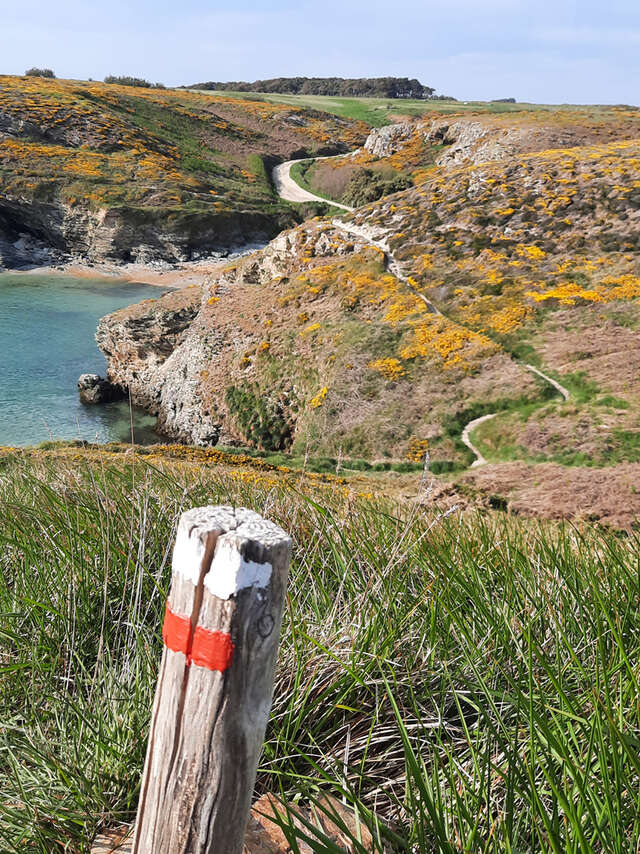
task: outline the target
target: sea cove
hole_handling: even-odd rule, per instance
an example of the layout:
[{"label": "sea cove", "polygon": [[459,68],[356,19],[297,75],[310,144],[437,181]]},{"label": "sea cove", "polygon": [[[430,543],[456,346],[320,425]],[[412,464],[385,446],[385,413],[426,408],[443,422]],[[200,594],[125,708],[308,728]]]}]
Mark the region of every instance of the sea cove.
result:
[{"label": "sea cove", "polygon": [[78,376],[84,372],[106,373],[105,359],[95,344],[94,335],[99,318],[121,307],[163,293],[156,286],[105,279],[73,278],[62,275],[46,275],[31,273],[0,273],[0,335],[2,359],[0,374],[0,445],[26,446],[52,439],[81,439],[101,442],[130,440],[132,419],[136,442],[147,443],[158,439],[153,430],[155,419],[122,402],[99,406],[87,406],[80,402],[76,386]]}]

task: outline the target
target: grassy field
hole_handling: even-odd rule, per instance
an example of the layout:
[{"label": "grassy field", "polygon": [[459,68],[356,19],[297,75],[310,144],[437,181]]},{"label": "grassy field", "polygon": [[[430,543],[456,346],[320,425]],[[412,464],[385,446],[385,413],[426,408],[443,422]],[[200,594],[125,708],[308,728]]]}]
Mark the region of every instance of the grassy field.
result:
[{"label": "grassy field", "polygon": [[[181,510],[216,501],[253,507],[291,531],[295,545],[274,704],[256,789],[313,799],[323,790],[346,798],[375,830],[377,850],[428,852],[629,852],[640,836],[638,732],[639,545],[636,539],[566,526],[527,523],[501,514],[442,517],[412,501],[400,504],[358,493],[362,486],[300,475],[295,480],[265,466],[204,465],[148,451],[146,456],[74,449],[35,453],[3,452],[0,462],[1,617],[0,700],[0,851],[87,851],[96,830],[133,819],[161,644],[159,629],[169,577],[170,547]],[[316,839],[314,851],[335,852],[335,847]]]},{"label": "grassy field", "polygon": [[224,92],[224,97],[233,97],[245,100],[258,100],[278,104],[287,104],[293,107],[311,109],[326,112],[345,118],[363,121],[375,128],[407,118],[431,114],[465,114],[477,112],[488,113],[497,113],[564,109],[562,106],[515,103],[482,102],[476,101],[447,101],[411,99],[365,98],[334,97],[330,96],[234,92]]}]

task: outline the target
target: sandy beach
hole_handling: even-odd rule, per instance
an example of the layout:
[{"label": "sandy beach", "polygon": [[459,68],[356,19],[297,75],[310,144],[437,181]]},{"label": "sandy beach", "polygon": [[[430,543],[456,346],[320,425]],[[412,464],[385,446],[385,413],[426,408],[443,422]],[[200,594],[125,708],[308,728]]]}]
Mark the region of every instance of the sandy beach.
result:
[{"label": "sandy beach", "polygon": [[236,258],[245,256],[259,250],[263,246],[255,245],[238,252],[231,253],[226,257],[213,256],[208,258],[176,265],[154,263],[148,264],[135,263],[127,264],[86,264],[74,261],[68,263],[22,269],[0,271],[14,274],[31,275],[61,275],[79,278],[93,278],[117,279],[122,281],[143,283],[160,287],[173,288],[181,288],[196,284],[200,284],[208,278],[216,275]]}]

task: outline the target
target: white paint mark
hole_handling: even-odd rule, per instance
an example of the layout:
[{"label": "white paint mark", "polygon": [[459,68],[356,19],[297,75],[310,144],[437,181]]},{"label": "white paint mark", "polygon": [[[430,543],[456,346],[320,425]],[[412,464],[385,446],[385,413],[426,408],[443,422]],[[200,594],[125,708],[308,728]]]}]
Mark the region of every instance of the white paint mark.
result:
[{"label": "white paint mark", "polygon": [[241,540],[232,532],[219,537],[211,567],[204,580],[205,586],[211,594],[226,600],[243,589],[252,586],[263,588],[269,584],[272,573],[272,565],[268,563],[258,563],[244,559],[240,551]]},{"label": "white paint mark", "polygon": [[194,536],[190,536],[190,527],[181,523],[178,529],[172,560],[172,571],[179,574],[196,586],[199,581],[202,562],[205,550],[205,544],[195,530]]}]

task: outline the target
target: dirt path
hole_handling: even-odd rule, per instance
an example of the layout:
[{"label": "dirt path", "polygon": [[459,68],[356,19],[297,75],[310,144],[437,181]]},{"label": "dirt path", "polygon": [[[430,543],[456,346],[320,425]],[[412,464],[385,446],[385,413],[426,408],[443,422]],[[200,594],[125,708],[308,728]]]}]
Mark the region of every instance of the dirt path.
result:
[{"label": "dirt path", "polygon": [[[350,207],[315,195],[304,189],[294,181],[290,174],[290,170],[293,165],[301,160],[291,160],[278,165],[272,170],[272,178],[276,191],[281,198],[287,201],[298,202],[304,202],[311,201],[329,204],[350,212],[354,210]],[[323,156],[319,158],[301,158],[304,160],[315,159],[313,160],[325,159]]]},{"label": "dirt path", "polygon": [[461,437],[463,444],[469,448],[476,457],[475,461],[471,465],[471,467],[475,467],[486,464],[487,461],[478,449],[471,441],[470,436],[471,431],[481,424],[497,416],[498,413],[490,413],[477,418],[468,423],[463,430]]},{"label": "dirt path", "polygon": [[[492,413],[480,417],[473,420],[466,425],[461,436],[461,441],[476,455],[476,460],[472,463],[471,467],[475,467],[486,464],[487,461],[478,449],[471,441],[470,436],[471,431],[484,422],[497,416],[500,413]],[[570,393],[566,388],[534,366],[526,364],[524,367],[542,378],[553,386],[565,400],[569,399]]]},{"label": "dirt path", "polygon": [[[365,226],[360,226],[334,218],[332,222],[333,226],[346,233],[364,239],[384,253],[385,267],[415,295],[423,301],[431,313],[442,316],[442,312],[423,294],[418,291],[404,274],[388,243],[381,234]],[[299,161],[293,160],[276,166],[273,171],[273,179],[276,190],[283,199],[291,201],[328,201],[306,191],[290,177],[290,166]],[[489,413],[473,420],[464,427],[461,437],[463,444],[470,449],[476,458],[470,467],[476,467],[487,463],[486,459],[471,441],[470,434],[479,425],[497,416],[499,413]],[[526,364],[525,368],[539,376],[553,386],[566,401],[570,395],[566,388],[534,366]],[[355,209],[332,202],[336,206],[348,211]]]},{"label": "dirt path", "polygon": [[423,294],[416,289],[402,271],[401,267],[395,259],[391,250],[387,242],[375,236],[373,231],[365,226],[358,226],[351,223],[346,223],[341,220],[333,218],[332,222],[333,226],[347,233],[364,239],[384,253],[385,263],[386,269],[407,287],[413,294],[424,302],[429,312],[441,316],[443,316],[439,309]]},{"label": "dirt path", "polygon": [[[441,310],[421,293],[414,288],[402,271],[387,242],[378,233],[364,226],[359,226],[333,218],[332,224],[346,233],[365,239],[384,253],[386,267],[397,279],[401,281],[418,297],[423,300],[430,312],[443,317]],[[470,437],[471,431],[484,422],[496,417],[499,413],[490,413],[475,419],[468,423],[463,430],[461,440],[465,446],[469,448],[476,457],[471,467],[476,467],[487,463],[486,459],[471,441]],[[525,368],[534,373],[553,386],[565,400],[569,399],[570,393],[564,386],[535,367],[527,364]]]},{"label": "dirt path", "polygon": [[570,395],[569,390],[534,366],[528,364],[524,366],[532,372],[536,374],[549,383],[561,394],[564,400],[568,400]]},{"label": "dirt path", "polygon": [[[331,223],[337,228],[347,233],[365,239],[384,253],[386,269],[407,287],[412,293],[423,301],[430,313],[441,315],[440,310],[412,285],[402,271],[387,242],[374,236],[373,232],[365,226],[359,226],[334,218]],[[296,183],[290,174],[290,168],[301,159],[287,161],[274,167],[272,174],[273,183],[277,193],[283,200],[298,202],[310,201],[328,203],[349,212],[354,212],[354,208],[335,202],[324,199],[309,192]],[[302,160],[321,160],[330,158],[324,156],[313,158],[302,158]]]}]

